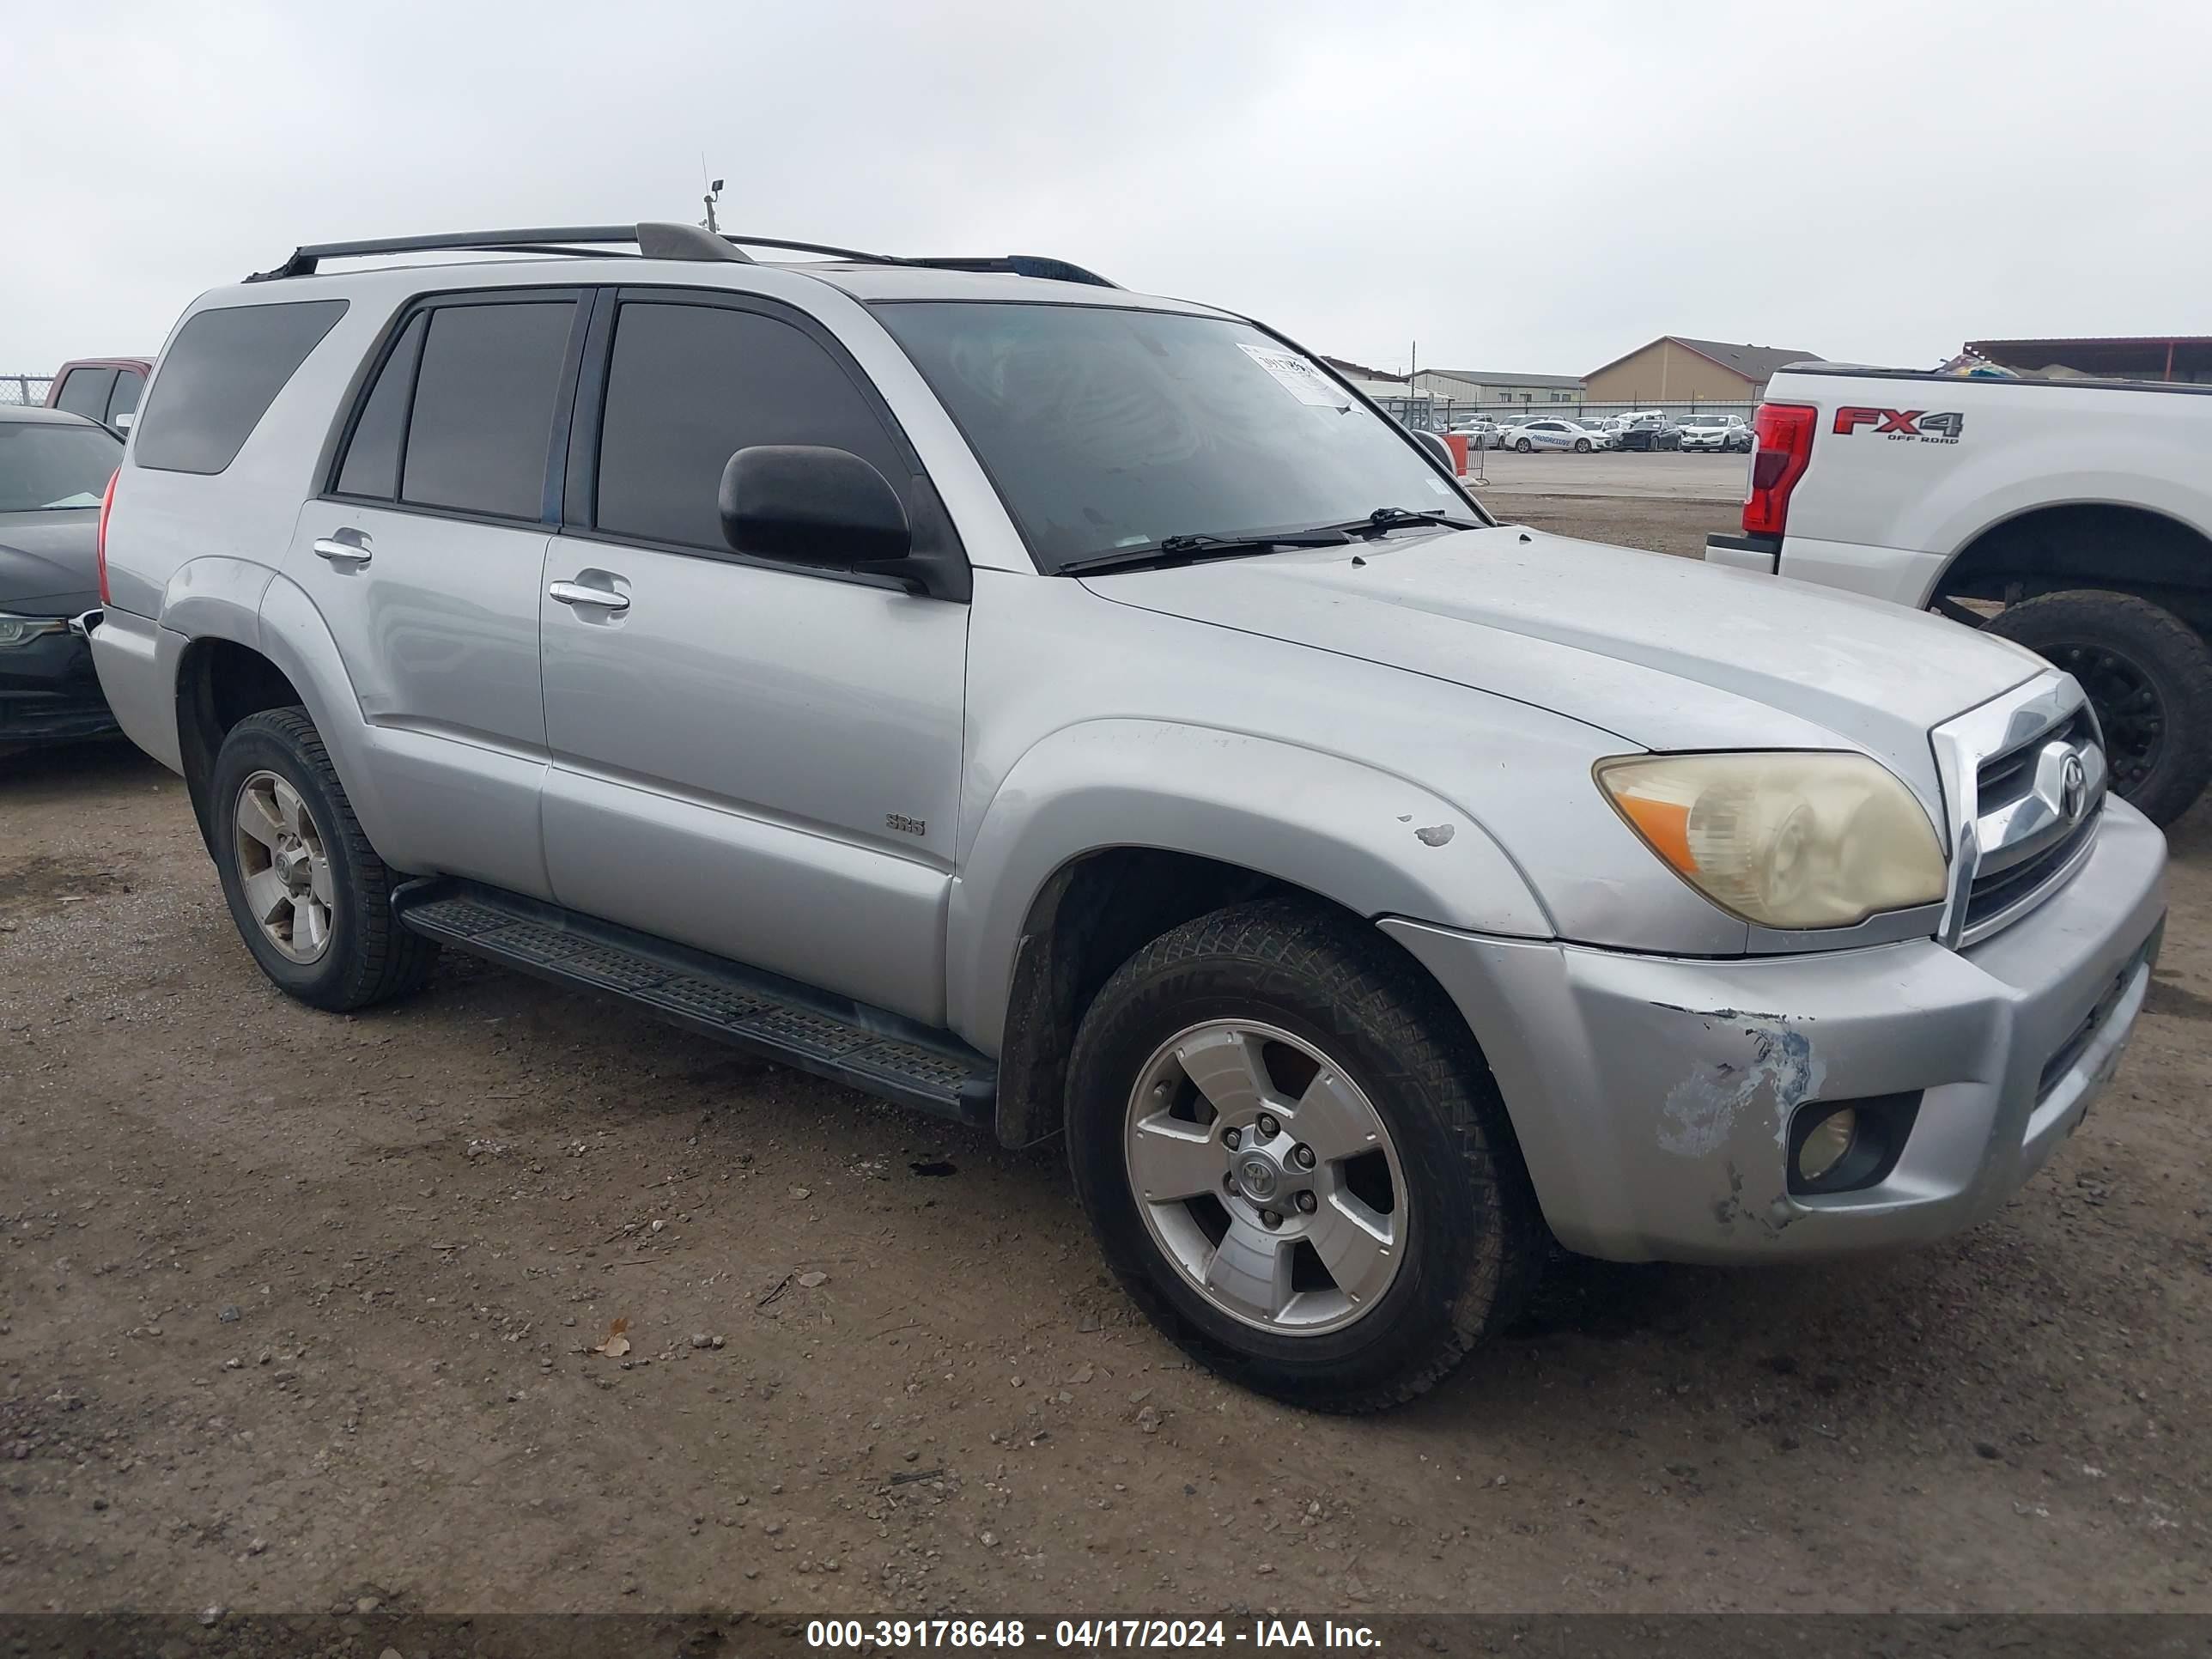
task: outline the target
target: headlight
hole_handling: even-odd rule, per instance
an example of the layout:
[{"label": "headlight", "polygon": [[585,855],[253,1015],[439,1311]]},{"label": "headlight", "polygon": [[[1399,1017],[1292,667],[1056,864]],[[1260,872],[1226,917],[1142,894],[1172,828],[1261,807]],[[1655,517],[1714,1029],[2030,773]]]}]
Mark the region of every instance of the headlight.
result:
[{"label": "headlight", "polygon": [[1654,853],[1713,903],[1757,925],[1793,930],[1852,926],[1875,913],[1941,902],[1946,891],[1945,860],[1934,827],[1917,800],[1897,777],[1869,757],[1844,753],[1777,752],[1634,757],[1599,762],[1594,774],[1612,805]]},{"label": "headlight", "polygon": [[21,645],[46,635],[67,632],[67,619],[53,617],[27,617],[0,612],[0,647]]}]

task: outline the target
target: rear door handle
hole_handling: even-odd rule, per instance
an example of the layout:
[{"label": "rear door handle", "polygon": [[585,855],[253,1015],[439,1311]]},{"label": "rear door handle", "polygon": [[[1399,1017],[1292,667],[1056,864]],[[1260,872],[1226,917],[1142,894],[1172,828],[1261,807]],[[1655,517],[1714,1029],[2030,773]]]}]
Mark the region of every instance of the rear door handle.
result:
[{"label": "rear door handle", "polygon": [[365,532],[353,528],[342,528],[329,537],[315,538],[311,550],[318,556],[330,562],[364,565],[371,561],[373,555],[371,538]]},{"label": "rear door handle", "polygon": [[548,596],[557,602],[570,605],[592,605],[617,613],[626,611],[631,602],[627,596],[619,592],[574,581],[556,580],[547,588]]}]

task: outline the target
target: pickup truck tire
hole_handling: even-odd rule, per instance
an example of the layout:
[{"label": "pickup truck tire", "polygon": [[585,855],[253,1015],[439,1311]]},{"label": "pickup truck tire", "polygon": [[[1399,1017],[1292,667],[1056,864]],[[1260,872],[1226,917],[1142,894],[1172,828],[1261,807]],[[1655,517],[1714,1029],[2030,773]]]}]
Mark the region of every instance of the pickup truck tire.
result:
[{"label": "pickup truck tire", "polygon": [[[1218,911],[1176,927],[1139,950],[1111,976],[1085,1015],[1071,1060],[1068,1147],[1076,1191],[1109,1265],[1128,1292],[1185,1352],[1237,1382],[1302,1407],[1348,1413],[1388,1408],[1427,1390],[1519,1312],[1548,1253],[1547,1236],[1497,1086],[1463,1025],[1431,982],[1385,941],[1308,904],[1275,899]],[[1137,1145],[1164,1123],[1174,1165],[1156,1164]],[[1261,1297],[1281,1306],[1264,1317],[1235,1312]],[[1162,1183],[1139,1193],[1139,1166]]]},{"label": "pickup truck tire", "polygon": [[2156,823],[2169,824],[2195,803],[2212,777],[2212,655],[2202,636],[2172,613],[2140,597],[2105,590],[2071,590],[2045,594],[2008,606],[1987,623],[1987,631],[2024,645],[2076,677],[2099,714],[2115,791]]},{"label": "pickup truck tire", "polygon": [[305,709],[295,706],[249,714],[229,731],[217,755],[210,781],[218,870],[226,899],[242,937],[264,972],[286,994],[312,1006],[337,1012],[359,1008],[418,988],[429,977],[437,945],[401,926],[392,913],[391,893],[397,882],[363,834],[320,738]]}]

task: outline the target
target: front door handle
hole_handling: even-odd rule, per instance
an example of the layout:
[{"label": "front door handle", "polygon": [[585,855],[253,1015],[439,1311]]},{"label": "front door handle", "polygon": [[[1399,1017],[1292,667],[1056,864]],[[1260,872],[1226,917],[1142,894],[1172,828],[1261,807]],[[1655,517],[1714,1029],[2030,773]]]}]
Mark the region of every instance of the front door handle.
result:
[{"label": "front door handle", "polygon": [[598,606],[615,614],[626,611],[631,602],[626,594],[574,581],[557,580],[549,586],[547,592],[550,598],[563,605]]},{"label": "front door handle", "polygon": [[312,550],[325,560],[358,566],[368,563],[373,556],[371,538],[366,532],[349,527],[336,531],[329,537],[316,538],[312,544]]}]

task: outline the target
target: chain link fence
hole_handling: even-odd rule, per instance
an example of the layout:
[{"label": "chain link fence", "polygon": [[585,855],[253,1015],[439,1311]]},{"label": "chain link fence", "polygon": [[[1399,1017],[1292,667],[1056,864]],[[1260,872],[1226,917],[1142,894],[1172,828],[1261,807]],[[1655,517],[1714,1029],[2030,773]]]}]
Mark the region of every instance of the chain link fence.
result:
[{"label": "chain link fence", "polygon": [[35,374],[0,374],[0,405],[40,405],[45,402],[52,380],[51,375]]}]

